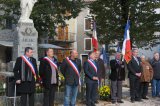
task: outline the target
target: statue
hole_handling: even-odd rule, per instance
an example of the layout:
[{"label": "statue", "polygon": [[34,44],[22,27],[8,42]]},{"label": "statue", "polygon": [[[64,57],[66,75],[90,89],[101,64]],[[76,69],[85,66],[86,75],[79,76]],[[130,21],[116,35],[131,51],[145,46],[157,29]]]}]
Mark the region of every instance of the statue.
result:
[{"label": "statue", "polygon": [[28,18],[31,16],[29,15],[31,15],[32,9],[34,5],[37,1],[38,0],[20,0],[21,14],[19,21],[20,22],[26,22],[33,23],[33,20]]}]

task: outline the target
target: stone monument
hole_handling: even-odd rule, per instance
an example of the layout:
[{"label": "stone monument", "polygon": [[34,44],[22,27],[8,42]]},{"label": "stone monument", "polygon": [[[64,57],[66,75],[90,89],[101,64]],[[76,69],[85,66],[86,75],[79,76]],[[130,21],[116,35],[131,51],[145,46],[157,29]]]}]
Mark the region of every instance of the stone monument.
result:
[{"label": "stone monument", "polygon": [[34,4],[38,1],[36,0],[20,0],[21,14],[19,21],[19,23],[23,22],[27,23],[25,22],[29,23],[33,23],[33,20],[28,18],[30,17]]},{"label": "stone monument", "polygon": [[34,26],[33,20],[29,18],[31,14],[32,10],[32,9],[34,5],[37,1],[38,0],[21,0],[20,6],[21,8],[21,15],[19,20],[18,23],[16,30],[14,32],[14,41],[13,46],[14,44],[13,51],[13,60],[15,61],[17,57],[23,55],[24,53],[25,46],[26,47],[32,47],[34,51],[34,53],[33,57],[37,59],[38,58],[37,47],[38,32],[36,30]]}]

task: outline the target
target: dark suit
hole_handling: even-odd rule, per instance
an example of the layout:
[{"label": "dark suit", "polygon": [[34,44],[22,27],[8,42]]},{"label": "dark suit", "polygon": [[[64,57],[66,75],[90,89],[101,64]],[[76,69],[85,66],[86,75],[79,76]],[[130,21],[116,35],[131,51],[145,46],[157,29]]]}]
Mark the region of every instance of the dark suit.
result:
[{"label": "dark suit", "polygon": [[125,73],[124,66],[124,62],[121,63],[123,64],[119,63],[122,61],[116,60],[112,60],[110,61],[111,71],[110,77],[111,81],[111,97],[113,101],[117,101],[115,100],[121,101],[122,95],[122,81],[125,80]]},{"label": "dark suit", "polygon": [[115,80],[121,81],[125,80],[125,73],[124,66],[124,62],[121,63],[123,64],[119,64],[117,60],[111,60],[110,62],[111,70],[110,79],[113,81],[117,81]]},{"label": "dark suit", "polygon": [[[93,67],[93,65],[92,67],[88,61],[87,60],[84,64],[85,79],[86,83],[86,105],[89,106],[95,106],[96,96],[97,98],[96,93],[97,95],[96,91],[97,92],[98,81],[94,80],[93,81],[93,77],[98,77],[97,71],[96,73]],[[95,66],[98,68],[96,62],[94,61]]]},{"label": "dark suit", "polygon": [[[54,101],[55,93],[58,83],[58,74],[57,70],[53,70],[56,71],[56,83],[52,84],[51,83],[52,74],[52,70],[51,66],[49,62],[43,58],[41,59],[40,60],[39,73],[42,79],[42,83],[44,88],[44,102],[43,106],[54,106]],[[54,58],[54,63],[57,64],[57,60],[58,59]]]},{"label": "dark suit", "polygon": [[141,67],[140,63],[141,61],[139,57],[137,58],[138,62],[138,64],[136,60],[132,55],[132,58],[130,62],[129,62],[127,66],[129,71],[128,75],[130,83],[130,92],[131,100],[135,101],[133,100],[139,100],[140,98],[140,94],[139,96],[140,92],[140,77],[136,76],[136,73],[141,73]]},{"label": "dark suit", "polygon": [[[61,65],[60,69],[65,78],[65,83],[68,85],[79,85],[79,77],[78,79],[77,75],[73,69],[67,61],[68,60],[64,59]],[[69,59],[75,63],[78,69],[78,70],[80,74],[81,68],[81,63],[80,59],[72,60],[71,60],[70,56]]]},{"label": "dark suit", "polygon": [[[36,83],[34,76],[31,71],[28,65],[23,61],[24,63],[22,63],[22,58],[20,57],[17,58],[17,59],[13,70],[14,74],[16,80],[21,80],[21,83],[16,85],[17,89],[17,95],[21,96],[21,105],[26,106],[27,106],[27,96],[29,96],[29,106],[34,106],[34,99],[35,85],[35,81]],[[30,59],[30,60],[32,63],[34,67],[36,73],[37,79],[38,77],[38,73],[37,69],[36,58],[35,60],[32,56]],[[22,64],[23,64],[24,68],[24,71],[22,71]],[[24,73],[24,77],[23,75],[24,78],[22,78],[22,74]],[[31,77],[30,81],[29,79],[28,81],[28,77]],[[30,76],[29,74],[30,72]]]}]

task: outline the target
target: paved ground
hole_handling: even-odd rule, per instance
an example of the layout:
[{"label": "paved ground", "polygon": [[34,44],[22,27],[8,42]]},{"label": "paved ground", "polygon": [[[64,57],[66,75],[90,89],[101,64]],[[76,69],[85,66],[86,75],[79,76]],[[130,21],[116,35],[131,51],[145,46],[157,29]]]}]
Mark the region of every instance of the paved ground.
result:
[{"label": "paved ground", "polygon": [[[130,101],[129,92],[129,88],[123,88],[123,99],[124,103],[122,104],[120,104],[116,103],[118,104],[113,104],[101,101],[100,103],[95,106],[160,106],[160,98],[156,97],[158,98],[152,98],[151,96],[151,92],[149,89],[149,95],[148,93],[149,99],[150,100],[143,100],[143,102],[139,102],[131,103]],[[82,104],[81,106],[83,106]]]},{"label": "paved ground", "polygon": [[[143,100],[142,102],[138,102],[132,103],[130,102],[129,89],[130,88],[123,88],[123,99],[124,103],[120,104],[116,103],[118,104],[113,104],[110,102],[103,101],[99,101],[99,103],[95,105],[98,106],[160,106],[160,98],[159,97],[155,98],[152,98],[151,95],[151,91],[149,88],[149,95],[148,93],[149,100]],[[75,106],[85,106],[85,104],[78,104]],[[62,105],[55,105],[58,106],[64,106]]]},{"label": "paved ground", "polygon": [[[152,98],[151,95],[151,90],[149,90],[149,95],[148,93],[149,99],[150,100],[143,100],[142,102],[138,102],[132,103],[130,101],[129,92],[129,88],[123,88],[123,99],[124,103],[120,104],[116,103],[117,104],[112,104],[111,102],[99,101],[99,103],[95,105],[98,106],[160,106],[160,98],[156,97],[158,98]],[[86,106],[83,104],[77,104],[77,106]]]}]

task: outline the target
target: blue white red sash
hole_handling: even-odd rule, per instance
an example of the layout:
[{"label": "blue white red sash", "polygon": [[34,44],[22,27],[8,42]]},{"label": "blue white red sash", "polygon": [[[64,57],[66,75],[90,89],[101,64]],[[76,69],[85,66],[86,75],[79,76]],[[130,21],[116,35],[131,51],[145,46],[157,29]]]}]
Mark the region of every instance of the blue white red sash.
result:
[{"label": "blue white red sash", "polygon": [[57,71],[58,69],[58,68],[56,64],[49,58],[48,57],[44,57],[44,59],[48,61]]},{"label": "blue white red sash", "polygon": [[89,59],[88,60],[89,64],[93,67],[95,72],[97,73],[97,68],[95,64]]},{"label": "blue white red sash", "polygon": [[[91,61],[93,60],[88,59],[89,64],[93,67],[95,72],[97,73],[97,69],[96,65]],[[98,87],[99,85],[99,79],[97,80],[98,82]]]},{"label": "blue white red sash", "polygon": [[79,85],[81,85],[80,76],[80,74],[75,64],[67,57],[66,58],[66,59],[75,72],[79,78]]},{"label": "blue white red sash", "polygon": [[37,79],[36,74],[34,67],[32,63],[27,57],[23,55],[22,57],[21,55],[22,60],[28,65],[31,70],[33,75],[34,75],[35,81]]}]

